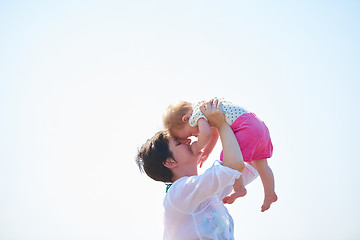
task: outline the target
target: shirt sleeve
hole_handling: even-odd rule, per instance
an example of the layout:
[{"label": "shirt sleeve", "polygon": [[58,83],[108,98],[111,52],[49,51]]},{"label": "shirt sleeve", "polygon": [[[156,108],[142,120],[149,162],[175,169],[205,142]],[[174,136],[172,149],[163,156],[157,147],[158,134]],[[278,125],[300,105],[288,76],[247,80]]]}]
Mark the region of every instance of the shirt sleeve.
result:
[{"label": "shirt sleeve", "polygon": [[194,176],[181,179],[177,185],[174,189],[170,189],[172,194],[171,199],[172,204],[177,208],[185,212],[193,212],[202,202],[211,197],[217,195],[221,194],[225,188],[230,187],[234,184],[235,180],[241,176],[240,172],[224,166],[217,165],[210,168],[203,174],[198,176]]},{"label": "shirt sleeve", "polygon": [[201,111],[200,108],[201,104],[202,105],[204,101],[198,103],[194,105],[193,106],[193,112],[191,116],[190,117],[189,122],[190,126],[194,127],[197,126],[197,123],[200,118],[203,118],[207,120],[207,119]]}]

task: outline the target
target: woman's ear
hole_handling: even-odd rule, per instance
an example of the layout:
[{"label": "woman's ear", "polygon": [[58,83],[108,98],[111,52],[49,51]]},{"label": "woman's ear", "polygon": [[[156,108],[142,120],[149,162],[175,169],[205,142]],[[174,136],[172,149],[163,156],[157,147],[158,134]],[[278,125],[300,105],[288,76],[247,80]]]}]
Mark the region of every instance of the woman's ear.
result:
[{"label": "woman's ear", "polygon": [[172,158],[168,158],[163,164],[164,166],[170,169],[175,168],[177,166],[177,162]]},{"label": "woman's ear", "polygon": [[183,123],[184,122],[188,122],[190,118],[190,115],[186,114],[188,115],[184,115],[182,118]]}]

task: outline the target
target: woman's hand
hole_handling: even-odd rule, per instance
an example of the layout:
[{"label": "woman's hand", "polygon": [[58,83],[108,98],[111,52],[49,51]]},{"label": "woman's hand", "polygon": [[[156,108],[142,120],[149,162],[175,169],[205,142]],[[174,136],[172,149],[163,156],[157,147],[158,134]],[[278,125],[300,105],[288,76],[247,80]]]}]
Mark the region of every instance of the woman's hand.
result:
[{"label": "woman's hand", "polygon": [[205,116],[208,120],[209,123],[211,127],[214,127],[218,129],[224,124],[227,124],[224,113],[223,113],[222,109],[221,105],[222,107],[221,101],[218,99],[211,99],[211,100],[204,103],[200,108],[201,111]]}]

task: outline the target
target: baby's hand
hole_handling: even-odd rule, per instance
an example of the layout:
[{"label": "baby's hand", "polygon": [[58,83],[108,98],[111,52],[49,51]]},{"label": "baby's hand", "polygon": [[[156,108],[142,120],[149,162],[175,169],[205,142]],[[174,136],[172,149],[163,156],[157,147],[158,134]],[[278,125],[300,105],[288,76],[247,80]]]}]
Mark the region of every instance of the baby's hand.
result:
[{"label": "baby's hand", "polygon": [[199,164],[201,165],[199,167],[201,168],[203,164],[207,159],[209,155],[205,153],[202,153],[202,155],[199,160],[198,163]]}]

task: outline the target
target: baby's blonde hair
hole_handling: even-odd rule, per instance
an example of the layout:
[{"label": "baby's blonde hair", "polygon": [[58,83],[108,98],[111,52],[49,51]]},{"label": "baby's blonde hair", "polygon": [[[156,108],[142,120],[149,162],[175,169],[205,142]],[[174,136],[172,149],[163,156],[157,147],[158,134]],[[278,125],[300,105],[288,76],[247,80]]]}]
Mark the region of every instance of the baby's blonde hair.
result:
[{"label": "baby's blonde hair", "polygon": [[191,109],[192,111],[192,104],[188,102],[184,101],[178,101],[168,106],[167,110],[166,110],[164,115],[163,118],[164,127],[168,130],[171,135],[174,136],[174,134],[173,130],[182,128],[187,123],[182,120],[183,116],[187,114]]}]

